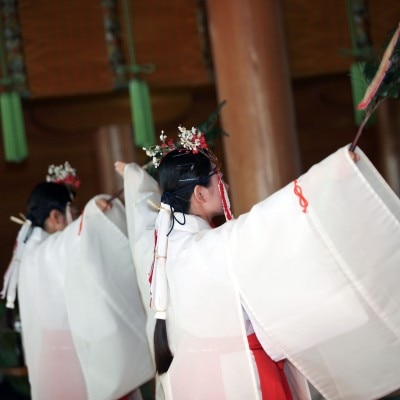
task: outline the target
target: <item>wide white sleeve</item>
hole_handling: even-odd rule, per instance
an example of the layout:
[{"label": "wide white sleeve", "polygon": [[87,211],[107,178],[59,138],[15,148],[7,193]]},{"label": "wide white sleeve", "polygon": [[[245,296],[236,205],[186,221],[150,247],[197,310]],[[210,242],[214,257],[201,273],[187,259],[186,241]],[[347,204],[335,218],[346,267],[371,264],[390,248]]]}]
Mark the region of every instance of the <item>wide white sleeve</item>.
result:
[{"label": "wide white sleeve", "polygon": [[298,179],[254,207],[249,213],[222,227],[224,233],[233,274],[250,317],[257,324],[259,339],[265,347],[272,346],[285,355],[312,383],[327,399],[371,399],[380,397],[400,387],[400,293],[398,286],[400,275],[400,201],[359,148],[361,159],[354,164],[345,146],[324,160]]},{"label": "wide white sleeve", "polygon": [[89,399],[107,399],[112,400],[121,397],[150,379],[154,376],[154,367],[146,333],[146,317],[140,295],[128,240],[124,205],[117,199],[113,200],[112,209],[103,213],[97,206],[93,198],[84,209],[80,232],[81,241],[79,261],[69,267],[65,282],[66,301],[73,339],[85,378]]},{"label": "wide white sleeve", "polygon": [[150,297],[149,273],[153,259],[154,247],[154,236],[155,222],[158,215],[158,210],[151,204],[160,205],[160,196],[157,182],[146,172],[138,165],[132,163],[125,166],[124,177],[124,185],[126,212],[129,240],[133,258],[136,266],[136,271],[144,305],[149,313]]},{"label": "wide white sleeve", "polygon": [[[130,240],[139,241],[142,235],[149,230],[153,230],[155,225],[155,220],[159,212],[155,207],[159,206],[160,202],[160,194],[157,182],[142,168],[138,164],[131,163],[126,165],[124,172],[124,185],[125,201],[127,212],[127,216],[128,228]],[[150,204],[151,202],[154,206]]]},{"label": "wide white sleeve", "polygon": [[[150,292],[149,275],[153,258],[154,250],[155,222],[158,215],[158,211],[154,206],[160,205],[160,194],[158,184],[145,170],[135,163],[131,163],[125,166],[124,175],[124,186],[126,213],[129,241],[132,255],[135,265],[138,283],[145,311],[147,315],[146,330],[151,351],[153,352],[153,341],[155,321],[153,310],[150,307]],[[165,398],[158,377],[156,377],[156,399],[161,400]]]}]

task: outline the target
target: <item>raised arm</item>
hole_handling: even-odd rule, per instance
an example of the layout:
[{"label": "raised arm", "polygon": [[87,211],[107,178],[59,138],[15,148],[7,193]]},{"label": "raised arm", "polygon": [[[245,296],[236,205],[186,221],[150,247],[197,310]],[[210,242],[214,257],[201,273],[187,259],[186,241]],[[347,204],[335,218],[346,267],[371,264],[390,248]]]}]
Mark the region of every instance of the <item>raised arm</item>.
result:
[{"label": "raised arm", "polygon": [[[396,388],[391,382],[398,379],[400,368],[393,354],[400,351],[399,346],[395,349],[390,338],[398,317],[398,308],[386,304],[400,304],[399,292],[393,282],[398,282],[400,257],[398,242],[400,235],[400,201],[361,150],[357,150],[359,158],[356,164],[346,148],[342,148],[312,168],[299,178],[254,207],[249,213],[223,227],[234,276],[247,310],[260,329],[257,333],[261,343],[274,343],[295,364],[310,381],[317,383],[317,389],[326,389],[327,397],[363,399],[377,397]],[[357,382],[361,367],[368,379]],[[382,368],[388,368],[391,376],[382,374]],[[351,351],[351,363],[343,370],[348,358]]]},{"label": "raised arm", "polygon": [[[150,288],[148,280],[153,257],[154,245],[154,235],[155,223],[158,213],[157,205],[160,203],[160,196],[157,182],[144,170],[138,165],[133,163],[127,164],[118,161],[115,165],[118,172],[123,173],[124,179],[124,186],[126,213],[129,241],[133,259],[135,266],[144,306],[147,312],[150,312]],[[152,325],[148,327],[149,332],[153,331]],[[152,318],[149,318],[149,325],[153,323]]]}]

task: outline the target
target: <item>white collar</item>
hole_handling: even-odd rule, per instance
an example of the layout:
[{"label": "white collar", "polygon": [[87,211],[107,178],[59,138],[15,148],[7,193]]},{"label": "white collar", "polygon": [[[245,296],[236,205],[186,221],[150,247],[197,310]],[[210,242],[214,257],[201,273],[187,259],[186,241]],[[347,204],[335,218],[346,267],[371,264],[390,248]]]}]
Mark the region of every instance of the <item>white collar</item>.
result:
[{"label": "white collar", "polygon": [[183,214],[179,212],[174,213],[176,219],[181,222],[185,221],[185,225],[182,225],[176,221],[174,222],[174,226],[173,230],[194,233],[207,229],[212,229],[209,223],[203,219],[197,216],[188,214]]}]

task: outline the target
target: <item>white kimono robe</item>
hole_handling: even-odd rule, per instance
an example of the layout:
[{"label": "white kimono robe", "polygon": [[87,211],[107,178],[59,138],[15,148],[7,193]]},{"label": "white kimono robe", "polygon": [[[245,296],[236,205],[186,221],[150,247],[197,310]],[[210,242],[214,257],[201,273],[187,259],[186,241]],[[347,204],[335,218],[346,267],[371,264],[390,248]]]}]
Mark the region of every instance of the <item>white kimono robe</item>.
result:
[{"label": "white kimono robe", "polygon": [[35,228],[25,247],[19,269],[18,295],[22,326],[23,344],[33,400],[116,400],[152,378],[154,370],[145,330],[146,318],[138,288],[127,237],[125,215],[122,203],[114,199],[112,209],[103,214],[97,207],[93,198],[86,206],[82,217],[72,223],[62,231],[49,235],[40,228]]},{"label": "white kimono robe", "polygon": [[[227,399],[231,400],[260,399],[256,375],[251,352],[248,348],[242,311],[244,307],[264,348],[273,359],[288,358],[285,368],[294,399],[309,399],[305,377],[328,399],[363,400],[376,399],[400,387],[400,227],[400,201],[360,150],[361,159],[356,163],[349,158],[348,149],[344,147],[314,167],[300,178],[252,208],[250,212],[215,229],[198,217],[187,215],[183,226],[176,222],[168,240],[166,271],[168,287],[166,318],[169,343],[174,359],[168,371],[162,378],[166,398],[177,400]],[[182,220],[182,214],[176,213],[177,219]]]}]

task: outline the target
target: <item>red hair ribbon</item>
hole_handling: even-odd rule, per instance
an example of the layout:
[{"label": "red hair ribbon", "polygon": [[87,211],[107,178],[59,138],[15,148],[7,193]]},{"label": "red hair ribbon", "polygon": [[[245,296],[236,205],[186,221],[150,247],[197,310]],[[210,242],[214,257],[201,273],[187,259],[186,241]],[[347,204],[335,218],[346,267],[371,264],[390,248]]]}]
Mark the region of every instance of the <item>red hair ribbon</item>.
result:
[{"label": "red hair ribbon", "polygon": [[233,219],[233,216],[230,207],[230,203],[225,184],[224,183],[222,179],[222,177],[220,173],[218,173],[218,187],[223,207],[224,214],[227,222]]}]

